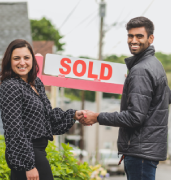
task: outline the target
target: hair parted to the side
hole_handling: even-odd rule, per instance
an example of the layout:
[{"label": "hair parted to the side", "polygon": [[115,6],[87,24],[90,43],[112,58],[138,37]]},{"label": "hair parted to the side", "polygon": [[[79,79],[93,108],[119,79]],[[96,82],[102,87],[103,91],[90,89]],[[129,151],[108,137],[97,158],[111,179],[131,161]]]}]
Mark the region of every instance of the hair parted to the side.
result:
[{"label": "hair parted to the side", "polygon": [[3,58],[2,61],[0,76],[0,83],[1,83],[6,79],[8,79],[14,77],[19,77],[18,74],[15,74],[12,69],[11,66],[11,58],[13,50],[17,48],[27,47],[31,54],[32,54],[33,64],[32,68],[28,74],[28,83],[29,83],[33,85],[39,71],[39,67],[36,60],[33,50],[31,46],[26,40],[21,39],[17,39],[13,41],[8,45],[8,46],[5,53]]},{"label": "hair parted to the side", "polygon": [[129,30],[133,28],[142,27],[144,27],[145,28],[148,35],[148,37],[154,33],[154,25],[152,21],[145,17],[141,16],[139,17],[137,17],[130,20],[126,25],[126,29]]}]

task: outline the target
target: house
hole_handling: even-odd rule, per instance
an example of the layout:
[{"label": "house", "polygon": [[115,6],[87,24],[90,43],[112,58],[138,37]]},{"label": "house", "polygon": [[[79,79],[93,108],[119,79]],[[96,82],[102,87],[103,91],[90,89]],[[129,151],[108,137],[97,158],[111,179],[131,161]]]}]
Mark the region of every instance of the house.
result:
[{"label": "house", "polygon": [[[10,42],[16,39],[24,39],[30,43],[32,44],[32,39],[31,35],[30,22],[28,18],[27,3],[25,2],[0,2],[0,24],[1,22],[0,29],[0,67],[1,69],[2,58],[4,54],[6,49]],[[0,134],[4,133],[3,132],[2,123],[1,118],[0,120]]]}]

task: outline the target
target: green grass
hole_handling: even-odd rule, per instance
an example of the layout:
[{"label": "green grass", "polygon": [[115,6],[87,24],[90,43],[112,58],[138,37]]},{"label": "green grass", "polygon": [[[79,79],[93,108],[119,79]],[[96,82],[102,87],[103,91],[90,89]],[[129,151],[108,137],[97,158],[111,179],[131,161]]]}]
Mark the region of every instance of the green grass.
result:
[{"label": "green grass", "polygon": [[77,101],[81,101],[80,97],[76,96],[75,95],[70,93],[71,94],[66,94],[66,92],[64,96],[67,98],[71,99],[72,101],[76,100]]}]

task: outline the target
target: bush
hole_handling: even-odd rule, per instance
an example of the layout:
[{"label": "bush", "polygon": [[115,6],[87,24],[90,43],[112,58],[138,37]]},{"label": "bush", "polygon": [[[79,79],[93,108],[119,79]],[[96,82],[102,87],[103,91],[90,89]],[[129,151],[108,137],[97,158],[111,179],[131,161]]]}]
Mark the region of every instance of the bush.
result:
[{"label": "bush", "polygon": [[4,136],[0,135],[0,180],[10,180],[10,170],[6,162],[5,157],[5,143]]},{"label": "bush", "polygon": [[87,163],[85,161],[83,164],[79,164],[77,159],[74,158],[73,153],[70,152],[73,148],[68,145],[70,144],[66,144],[62,143],[63,150],[58,151],[57,152],[56,147],[53,142],[49,142],[48,146],[46,149],[47,155],[47,159],[48,159],[51,166],[52,172],[54,176],[54,180],[89,180],[90,178],[89,173],[91,173],[91,170]]},{"label": "bush", "polygon": [[[69,144],[64,144],[62,143],[63,150],[57,151],[54,142],[49,141],[48,145],[46,149],[47,154],[47,158],[49,161],[52,171],[54,178],[54,180],[89,180],[90,178],[89,173],[90,175],[92,171],[88,165],[88,163],[84,162],[83,164],[79,164],[77,159],[74,158],[73,153],[70,152],[71,149],[72,151],[72,147],[69,146]],[[5,158],[5,145],[4,136],[1,135],[0,138],[0,180],[9,180],[10,178],[10,170],[7,165]]]}]

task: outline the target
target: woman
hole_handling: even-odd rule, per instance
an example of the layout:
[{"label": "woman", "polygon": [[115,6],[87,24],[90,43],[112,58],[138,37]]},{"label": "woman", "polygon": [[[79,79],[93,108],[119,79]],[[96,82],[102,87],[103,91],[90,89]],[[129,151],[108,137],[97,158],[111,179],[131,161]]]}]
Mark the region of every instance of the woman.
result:
[{"label": "woman", "polygon": [[8,47],[2,60],[2,68],[0,80],[1,80],[0,93],[0,103],[1,115],[3,123],[6,146],[6,160],[11,170],[11,180],[53,180],[53,176],[50,167],[49,163],[46,158],[46,154],[45,149],[48,143],[48,140],[53,140],[53,135],[58,135],[63,134],[69,130],[74,124],[76,119],[80,120],[83,116],[83,111],[78,111],[71,109],[64,111],[59,108],[52,108],[48,99],[45,93],[44,85],[37,76],[37,73],[39,69],[32,49],[30,45],[26,40],[18,39],[11,42]]}]

